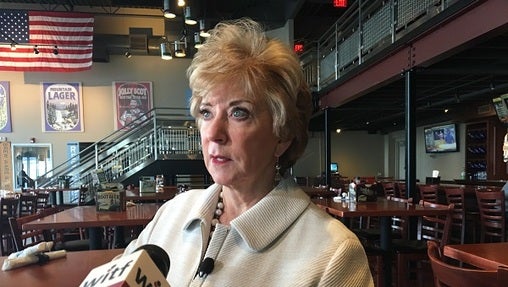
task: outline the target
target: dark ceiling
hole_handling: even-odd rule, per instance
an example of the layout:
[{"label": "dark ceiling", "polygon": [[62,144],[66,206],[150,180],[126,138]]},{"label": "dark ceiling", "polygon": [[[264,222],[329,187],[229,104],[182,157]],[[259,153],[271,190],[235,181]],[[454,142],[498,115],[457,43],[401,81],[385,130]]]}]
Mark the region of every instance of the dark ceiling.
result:
[{"label": "dark ceiling", "polygon": [[[244,17],[250,17],[265,24],[271,28],[276,28],[285,24],[288,19],[295,19],[294,39],[302,42],[309,43],[314,42],[335,22],[345,9],[333,7],[332,0],[186,0],[193,7],[197,7],[196,16],[208,19],[212,25],[220,20]],[[29,4],[35,4],[39,9],[52,10],[64,10],[73,11],[77,6],[88,7],[101,7],[105,13],[115,13],[116,8],[135,8],[160,9],[162,14],[164,0],[43,0],[0,0],[0,8],[4,8],[2,3],[14,4],[18,3]],[[170,6],[176,8],[176,0],[169,0]]]},{"label": "dark ceiling", "polygon": [[[506,27],[485,35],[444,55],[430,61],[426,64],[414,68],[416,113],[416,125],[419,126],[446,121],[463,122],[485,115],[492,115],[491,102],[492,97],[508,91],[508,25]],[[333,7],[331,0],[205,0],[200,1],[192,0],[191,5],[202,5],[199,9],[210,22],[247,16],[264,23],[271,28],[276,28],[285,24],[288,19],[294,19],[294,40],[312,46],[347,10]],[[351,97],[338,107],[332,106],[329,115],[330,129],[361,130],[373,133],[384,133],[404,129],[405,113],[405,79],[401,73],[400,77],[381,83],[364,83],[372,88]],[[47,0],[43,1],[33,0],[0,0],[0,8],[6,7],[1,3],[27,3],[40,5],[41,9],[55,9],[57,5],[71,11],[77,6],[101,7],[107,12],[119,7],[138,8],[163,9],[163,0]],[[311,130],[324,130],[322,112],[318,111],[311,123]],[[324,95],[343,83],[338,81],[316,94],[316,98]],[[477,3],[503,1],[476,1]],[[450,112],[444,113],[446,107]],[[358,0],[350,0],[351,4]]]}]

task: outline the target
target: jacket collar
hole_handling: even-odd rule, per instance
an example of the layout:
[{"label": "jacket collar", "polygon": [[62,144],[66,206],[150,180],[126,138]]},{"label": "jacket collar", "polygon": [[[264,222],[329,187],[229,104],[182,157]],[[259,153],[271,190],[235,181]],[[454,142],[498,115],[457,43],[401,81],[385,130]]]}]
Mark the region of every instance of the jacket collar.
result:
[{"label": "jacket collar", "polygon": [[[310,203],[310,199],[301,188],[298,187],[292,178],[285,178],[269,193],[251,208],[231,222],[231,231],[236,231],[251,250],[260,251],[269,245],[294,223],[296,219],[300,216]],[[197,204],[198,208],[192,210],[196,211],[189,211],[191,216],[183,228],[189,232],[193,229],[203,226],[202,231],[203,236],[208,236],[210,225],[210,221],[213,216],[221,187],[220,185],[214,184],[205,190],[202,195],[202,201]]]}]

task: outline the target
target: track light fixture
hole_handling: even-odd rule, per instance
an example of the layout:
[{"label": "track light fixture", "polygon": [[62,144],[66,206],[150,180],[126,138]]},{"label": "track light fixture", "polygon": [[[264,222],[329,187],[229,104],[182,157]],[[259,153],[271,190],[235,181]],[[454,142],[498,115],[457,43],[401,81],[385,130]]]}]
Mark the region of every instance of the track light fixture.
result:
[{"label": "track light fixture", "polygon": [[194,37],[194,47],[197,49],[201,48],[201,47],[203,44],[201,40],[201,37],[199,32],[195,32]]},{"label": "track light fixture", "polygon": [[131,55],[130,51],[126,51],[124,54],[125,57],[127,58],[131,58],[132,57],[132,53]]},{"label": "track light fixture", "polygon": [[185,57],[186,55],[186,41],[182,42],[178,41],[175,41],[174,44],[174,53],[176,57]]},{"label": "track light fixture", "polygon": [[186,6],[184,10],[184,14],[185,22],[187,25],[195,25],[197,24],[197,20],[194,19],[191,8],[190,6]]},{"label": "track light fixture", "polygon": [[35,45],[33,49],[34,54],[36,54],[36,55],[40,53],[40,52],[37,45]]},{"label": "track light fixture", "polygon": [[167,18],[171,19],[176,17],[176,15],[173,10],[172,12],[171,9],[170,5],[169,0],[164,0],[164,4],[163,9],[164,7],[163,14],[165,18]]},{"label": "track light fixture", "polygon": [[210,35],[206,28],[206,24],[205,19],[200,19],[199,22],[200,36],[204,38],[206,38],[210,36]]},{"label": "track light fixture", "polygon": [[170,43],[166,41],[165,41],[160,44],[161,56],[161,58],[164,60],[170,60],[173,58],[172,56]]},{"label": "track light fixture", "polygon": [[182,7],[186,5],[186,2],[183,0],[178,0],[177,5],[180,7]]},{"label": "track light fixture", "polygon": [[56,55],[60,54],[59,53],[58,47],[55,45],[53,50],[53,54]]}]

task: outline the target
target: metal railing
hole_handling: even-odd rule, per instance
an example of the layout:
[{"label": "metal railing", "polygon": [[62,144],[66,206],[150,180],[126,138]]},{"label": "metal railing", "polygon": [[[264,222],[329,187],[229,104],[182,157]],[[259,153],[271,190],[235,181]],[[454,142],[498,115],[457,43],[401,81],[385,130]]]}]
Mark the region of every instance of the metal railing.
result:
[{"label": "metal railing", "polygon": [[[464,6],[476,1],[468,0],[392,0],[388,1],[374,0],[359,0],[353,2],[346,12],[324,34],[318,41],[313,53],[308,53],[300,57],[307,82],[318,91],[322,90],[364,64],[374,57],[382,55],[386,48],[393,46],[396,42],[432,20],[438,15],[450,8],[455,4]],[[411,35],[412,39],[418,35]],[[417,31],[421,34],[425,31]]]},{"label": "metal railing", "polygon": [[98,169],[102,169],[109,181],[119,182],[143,168],[154,161],[164,159],[202,159],[201,144],[199,131],[196,127],[194,119],[190,115],[187,108],[154,108],[145,114],[145,119],[133,122],[128,125],[123,129],[116,131],[81,151],[36,180],[37,186],[43,188],[57,185],[62,177],[69,178],[70,186],[91,186],[93,182],[93,172]]}]

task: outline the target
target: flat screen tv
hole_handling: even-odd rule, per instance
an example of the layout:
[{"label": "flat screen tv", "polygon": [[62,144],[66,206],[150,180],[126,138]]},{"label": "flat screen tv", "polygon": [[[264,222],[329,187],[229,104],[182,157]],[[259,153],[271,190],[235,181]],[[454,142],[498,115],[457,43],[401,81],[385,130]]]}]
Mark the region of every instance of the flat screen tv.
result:
[{"label": "flat screen tv", "polygon": [[507,124],[508,122],[508,94],[504,94],[500,96],[492,99],[492,102],[494,106],[497,115],[499,119],[502,123]]},{"label": "flat screen tv", "polygon": [[330,172],[333,173],[337,173],[338,171],[338,163],[334,162],[330,164]]},{"label": "flat screen tv", "polygon": [[427,153],[458,152],[457,129],[457,125],[452,123],[453,124],[446,124],[427,127],[424,128],[425,145],[425,149]]}]

